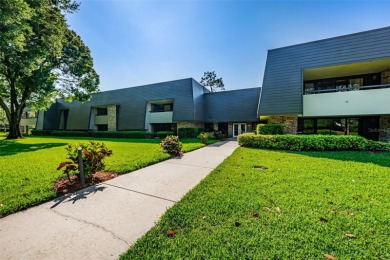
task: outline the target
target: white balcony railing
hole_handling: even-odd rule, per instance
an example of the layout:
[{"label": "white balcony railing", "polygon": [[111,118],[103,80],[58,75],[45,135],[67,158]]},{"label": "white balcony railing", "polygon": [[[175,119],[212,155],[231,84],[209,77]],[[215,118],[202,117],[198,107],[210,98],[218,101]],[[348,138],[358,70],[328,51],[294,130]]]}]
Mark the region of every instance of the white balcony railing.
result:
[{"label": "white balcony railing", "polygon": [[[324,116],[342,116],[365,115],[371,115],[390,114],[390,83],[386,85],[379,85],[382,87],[372,86],[362,87],[357,91],[344,91],[325,93],[310,95],[303,95],[303,116],[307,117],[311,116],[313,117]],[[383,87],[388,85],[389,87]]]},{"label": "white balcony railing", "polygon": [[23,118],[25,119],[21,119],[20,126],[35,126],[37,122],[37,118]]},{"label": "white balcony railing", "polygon": [[172,123],[173,121],[173,111],[168,111],[166,112],[149,112],[148,115],[148,121],[150,124],[157,123]]},{"label": "white balcony railing", "polygon": [[381,85],[361,86],[349,86],[339,87],[331,89],[311,90],[305,90],[303,95],[316,94],[330,93],[337,92],[355,91],[362,90],[379,89],[386,88],[390,88],[390,84],[381,84]]},{"label": "white balcony railing", "polygon": [[108,124],[108,116],[106,115],[96,115],[94,119],[94,124],[97,125]]}]

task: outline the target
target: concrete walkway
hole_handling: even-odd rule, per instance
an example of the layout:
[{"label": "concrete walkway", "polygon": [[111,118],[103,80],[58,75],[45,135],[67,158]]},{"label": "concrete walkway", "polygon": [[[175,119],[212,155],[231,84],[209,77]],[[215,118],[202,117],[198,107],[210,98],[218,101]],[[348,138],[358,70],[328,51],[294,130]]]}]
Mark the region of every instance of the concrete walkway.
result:
[{"label": "concrete walkway", "polygon": [[181,158],[175,158],[147,167],[98,185],[90,187],[71,195],[58,198],[52,201],[6,217],[0,220],[0,259],[115,259],[151,228],[166,210],[178,201],[236,149],[238,145],[236,141],[226,141],[217,143],[186,154]]}]

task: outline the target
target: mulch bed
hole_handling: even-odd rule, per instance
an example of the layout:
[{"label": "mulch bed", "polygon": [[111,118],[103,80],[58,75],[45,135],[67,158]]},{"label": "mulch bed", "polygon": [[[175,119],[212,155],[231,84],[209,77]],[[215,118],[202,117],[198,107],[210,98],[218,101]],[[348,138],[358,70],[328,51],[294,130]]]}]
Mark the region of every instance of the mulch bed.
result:
[{"label": "mulch bed", "polygon": [[98,172],[85,179],[85,185],[81,186],[77,175],[74,175],[70,176],[70,180],[66,177],[63,178],[58,180],[54,183],[53,188],[58,194],[62,194],[63,195],[74,192],[93,185],[112,179],[117,177],[118,175],[119,174],[108,172]]}]

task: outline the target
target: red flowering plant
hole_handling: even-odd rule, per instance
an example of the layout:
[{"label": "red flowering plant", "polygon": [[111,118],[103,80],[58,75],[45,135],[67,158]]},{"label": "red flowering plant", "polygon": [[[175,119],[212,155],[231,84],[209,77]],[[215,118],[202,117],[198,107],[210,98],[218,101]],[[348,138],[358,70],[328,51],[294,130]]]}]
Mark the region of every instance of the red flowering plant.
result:
[{"label": "red flowering plant", "polygon": [[63,169],[63,173],[66,174],[70,182],[70,174],[74,174],[78,173],[79,167],[78,150],[81,149],[84,169],[85,178],[97,172],[101,171],[105,169],[104,158],[112,155],[112,150],[109,150],[103,142],[90,141],[89,143],[85,144],[79,144],[78,146],[69,144],[66,149],[68,153],[67,159],[71,160],[69,161],[61,162],[57,169],[58,170]]}]

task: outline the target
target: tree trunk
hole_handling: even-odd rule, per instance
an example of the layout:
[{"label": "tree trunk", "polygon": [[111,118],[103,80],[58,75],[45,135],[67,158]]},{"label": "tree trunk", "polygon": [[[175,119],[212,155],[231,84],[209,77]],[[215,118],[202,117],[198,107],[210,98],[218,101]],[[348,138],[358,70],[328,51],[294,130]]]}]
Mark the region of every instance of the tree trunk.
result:
[{"label": "tree trunk", "polygon": [[17,112],[16,111],[9,116],[11,117],[9,120],[9,134],[7,137],[7,139],[16,139],[23,138],[23,136],[20,130],[20,118]]}]

